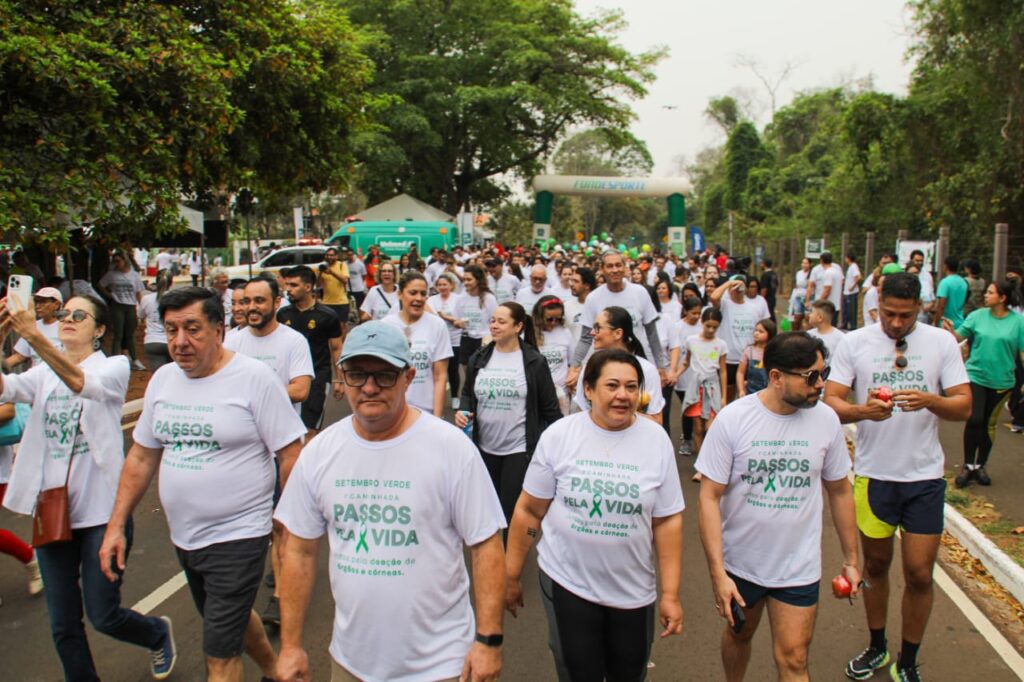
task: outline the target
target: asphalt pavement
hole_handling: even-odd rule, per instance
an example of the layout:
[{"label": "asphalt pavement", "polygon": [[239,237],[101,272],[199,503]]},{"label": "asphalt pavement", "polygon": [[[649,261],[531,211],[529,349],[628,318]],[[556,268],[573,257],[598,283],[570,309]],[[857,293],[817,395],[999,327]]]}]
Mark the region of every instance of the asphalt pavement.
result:
[{"label": "asphalt pavement", "polygon": [[[124,604],[131,606],[144,600],[154,614],[172,617],[180,656],[172,680],[204,680],[200,619],[185,587],[173,581],[180,574],[154,484],[135,512],[135,544],[130,557],[123,590]],[[690,482],[692,458],[678,458],[686,502],[682,600],[685,611],[685,635],[655,642],[652,655],[653,663],[648,680],[723,680],[718,642],[724,626],[713,608],[709,579],[696,523],[697,484]],[[61,669],[50,638],[44,599],[27,596],[23,569],[12,559],[0,556],[0,679],[27,682],[61,680]],[[1012,671],[949,596],[938,589],[929,629],[919,657],[925,679],[1007,681],[1024,679],[1024,671]],[[814,641],[810,653],[811,678],[817,680],[841,680],[846,661],[866,645],[867,636],[862,607],[832,598],[827,580],[840,570],[842,559],[830,522],[826,517],[823,547],[825,573]],[[547,644],[547,626],[539,600],[535,559],[529,560],[524,580],[526,605],[518,619],[505,618],[504,680],[555,680],[554,670]],[[329,680],[328,646],[333,612],[324,541],[314,595],[306,628],[306,643],[316,680]],[[101,677],[108,682],[138,682],[150,680],[147,651],[102,636],[89,628],[89,638]],[[767,617],[755,639],[747,680],[775,679]],[[1021,466],[1000,449],[1015,446],[1024,438],[1001,430],[993,463],[994,490],[1011,487],[1011,478],[1001,467]],[[893,597],[890,601],[890,643],[895,648],[899,640],[899,594],[903,584],[896,568],[893,575]],[[0,527],[11,529],[24,538],[29,536],[29,519],[0,510]],[[955,425],[942,431],[950,463],[959,458]],[[346,414],[345,406],[329,401],[328,422],[334,422]],[[259,680],[259,670],[246,658],[246,680]],[[263,587],[256,608],[263,608],[271,591]],[[380,655],[389,655],[385,642]],[[889,679],[880,673],[875,679]]]}]

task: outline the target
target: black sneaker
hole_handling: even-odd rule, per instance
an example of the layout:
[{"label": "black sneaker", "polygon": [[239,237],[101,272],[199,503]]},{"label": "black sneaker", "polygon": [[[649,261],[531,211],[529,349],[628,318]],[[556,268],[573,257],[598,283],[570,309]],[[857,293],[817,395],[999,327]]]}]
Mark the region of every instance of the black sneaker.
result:
[{"label": "black sneaker", "polygon": [[847,677],[854,680],[865,680],[873,676],[877,670],[885,668],[890,662],[890,656],[887,650],[879,650],[869,646],[856,657],[849,661],[845,671]]},{"label": "black sneaker", "polygon": [[992,482],[991,478],[987,473],[984,467],[979,467],[974,473],[976,479],[980,485],[985,486],[990,486]]},{"label": "black sneaker", "polygon": [[956,488],[964,488],[968,486],[971,481],[975,479],[975,470],[965,468],[955,477],[954,481]]},{"label": "black sneaker", "polygon": [[280,619],[281,621],[279,601],[276,597],[271,597],[261,617],[262,622],[266,625],[280,626]]},{"label": "black sneaker", "polygon": [[919,672],[918,666],[907,668],[900,667],[899,662],[893,662],[889,670],[890,677],[893,682],[921,682],[922,679]]}]

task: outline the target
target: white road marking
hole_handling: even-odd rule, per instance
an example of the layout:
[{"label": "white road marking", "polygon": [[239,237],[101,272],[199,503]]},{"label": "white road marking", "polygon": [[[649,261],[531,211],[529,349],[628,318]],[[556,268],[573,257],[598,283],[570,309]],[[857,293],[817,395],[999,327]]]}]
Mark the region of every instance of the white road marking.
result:
[{"label": "white road marking", "polygon": [[175,593],[187,584],[187,581],[183,570],[168,580],[148,595],[131,607],[131,609],[141,614],[146,615],[155,609],[168,599]]}]

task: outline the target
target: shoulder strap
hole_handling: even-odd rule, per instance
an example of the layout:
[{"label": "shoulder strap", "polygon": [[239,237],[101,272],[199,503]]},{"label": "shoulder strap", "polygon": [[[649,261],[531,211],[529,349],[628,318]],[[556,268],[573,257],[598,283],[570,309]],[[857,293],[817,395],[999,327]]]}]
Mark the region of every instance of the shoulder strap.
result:
[{"label": "shoulder strap", "polygon": [[75,453],[77,437],[80,431],[80,425],[82,413],[84,410],[84,400],[83,398],[78,417],[76,420],[74,430],[71,439],[71,449],[69,454],[68,463],[64,485],[65,489],[68,486],[73,459]]}]

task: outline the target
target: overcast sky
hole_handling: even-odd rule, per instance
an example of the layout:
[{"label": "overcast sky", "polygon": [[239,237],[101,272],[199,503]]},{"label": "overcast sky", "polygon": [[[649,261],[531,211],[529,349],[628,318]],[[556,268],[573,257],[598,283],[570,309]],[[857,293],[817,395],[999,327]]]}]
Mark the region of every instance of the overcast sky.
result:
[{"label": "overcast sky", "polygon": [[789,102],[796,92],[833,86],[872,77],[875,89],[904,95],[911,69],[905,55],[910,44],[910,14],[901,0],[625,0],[575,0],[579,13],[589,15],[601,8],[621,8],[629,25],[618,40],[634,53],[660,45],[668,46],[671,54],[657,66],[657,79],[644,100],[632,104],[639,118],[632,128],[635,135],[646,141],[655,161],[655,175],[675,175],[679,155],[692,159],[702,148],[722,142],[722,132],[702,115],[710,98],[733,93],[752,98],[760,129],[770,118],[769,94],[750,69],[736,65],[739,54],[752,58],[769,80],[775,81],[788,63],[795,67],[776,93],[778,108]]}]

